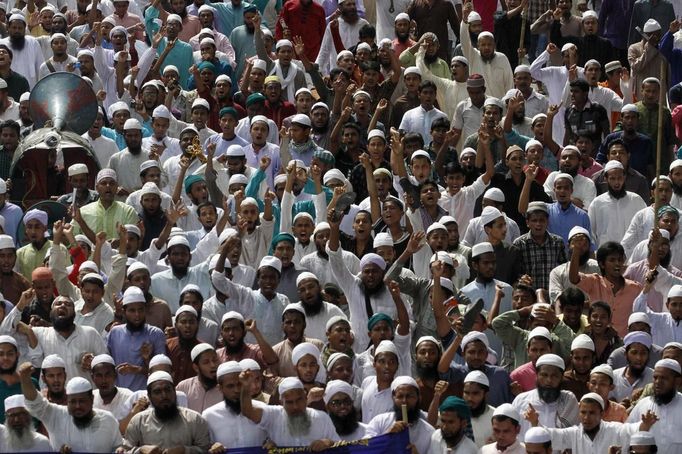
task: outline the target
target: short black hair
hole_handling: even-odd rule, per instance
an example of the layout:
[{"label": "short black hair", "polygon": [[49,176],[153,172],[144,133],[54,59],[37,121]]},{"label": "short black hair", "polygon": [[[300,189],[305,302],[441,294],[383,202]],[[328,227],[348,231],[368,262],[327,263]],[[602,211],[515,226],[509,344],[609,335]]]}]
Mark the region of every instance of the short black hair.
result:
[{"label": "short black hair", "polygon": [[217,213],[218,211],[216,205],[214,204],[210,201],[205,201],[198,205],[196,209],[197,216],[199,216],[200,213],[203,208],[208,207],[212,207],[215,211],[217,215]]},{"label": "short black hair", "polygon": [[[453,162],[449,162],[445,167],[445,172],[446,176],[461,174],[465,176],[466,176],[466,173],[459,163]],[[433,129],[433,124],[432,127]]]},{"label": "short black hair", "polygon": [[418,191],[421,195],[421,192],[425,187],[432,186],[438,189],[438,185],[436,181],[428,179],[427,180],[420,184],[418,188]]},{"label": "short black hair", "polygon": [[427,88],[430,88],[434,90],[434,92],[437,92],[437,87],[435,83],[433,81],[429,80],[424,80],[419,84],[418,91],[419,92]]},{"label": "short black hair", "polygon": [[333,81],[340,75],[344,75],[347,79],[350,79],[350,75],[346,70],[342,68],[336,67],[330,71],[330,80]]},{"label": "short black hair", "polygon": [[362,26],[358,32],[359,39],[361,40],[369,38],[376,38],[376,29],[373,25],[369,24],[366,24]]},{"label": "short black hair", "polygon": [[20,136],[20,126],[18,122],[10,119],[11,120],[6,120],[1,123],[0,124],[0,131],[3,129],[7,128],[11,128],[12,129],[16,132],[17,136]]},{"label": "short black hair", "polygon": [[12,58],[13,60],[13,52],[8,46],[4,44],[0,44],[0,49],[4,49],[9,55],[11,60]]},{"label": "short black hair", "polygon": [[522,281],[518,281],[514,284],[513,289],[513,291],[519,290],[524,292],[530,295],[534,302],[538,301],[537,300],[537,296],[535,291],[533,287],[524,283],[520,282]]},{"label": "short black hair", "polygon": [[623,246],[619,243],[612,241],[608,241],[600,246],[597,251],[596,256],[597,262],[601,269],[603,264],[606,260],[609,255],[619,255],[625,258],[625,252]]},{"label": "short black hair", "polygon": [[596,309],[601,309],[607,312],[607,314],[610,320],[612,317],[612,310],[608,303],[607,303],[603,301],[596,301],[591,304],[589,309],[588,312],[588,317],[591,316]]},{"label": "short black hair", "polygon": [[407,133],[403,138],[403,142],[415,142],[419,143],[420,148],[423,148],[424,144],[424,141],[421,134],[419,133]]},{"label": "short black hair", "polygon": [[451,126],[451,124],[449,120],[445,117],[437,117],[431,124],[430,131],[434,131],[436,129],[445,129],[449,130]]},{"label": "short black hair", "polygon": [[557,298],[560,308],[572,306],[583,308],[586,300],[585,295],[582,291],[577,288],[573,287],[569,287],[564,290]]},{"label": "short black hair", "polygon": [[497,415],[492,417],[492,420],[498,422],[510,421],[516,428],[520,425],[519,421],[518,421],[513,418],[503,415]]},{"label": "short black hair", "polygon": [[577,88],[582,91],[584,92],[588,92],[590,87],[588,82],[583,78],[579,78],[575,80],[574,80],[569,83],[570,88]]},{"label": "short black hair", "polygon": [[358,135],[362,136],[362,132],[359,125],[357,123],[353,122],[348,122],[343,125],[343,129],[351,129],[355,130],[358,134]]},{"label": "short black hair", "polygon": [[609,142],[607,147],[609,152],[614,145],[619,145],[621,146],[625,149],[626,153],[630,154],[630,150],[629,150],[628,146],[622,138],[616,138],[610,141]]}]

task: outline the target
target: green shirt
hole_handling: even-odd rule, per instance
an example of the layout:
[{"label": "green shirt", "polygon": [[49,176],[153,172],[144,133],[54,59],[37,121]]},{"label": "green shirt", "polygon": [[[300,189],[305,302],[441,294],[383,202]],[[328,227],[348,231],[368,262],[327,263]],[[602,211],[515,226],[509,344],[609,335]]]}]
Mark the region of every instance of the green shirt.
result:
[{"label": "green shirt", "polygon": [[[437,77],[450,80],[451,76],[451,70],[448,64],[443,59],[438,58],[435,62],[427,65],[432,74]],[[416,66],[416,54],[413,54],[407,49],[400,54],[399,59],[401,66],[405,68],[413,66]]]},{"label": "green shirt", "polygon": [[32,272],[35,268],[43,266],[44,259],[47,252],[52,245],[52,240],[47,240],[43,245],[41,249],[37,249],[30,243],[17,250],[17,264],[19,269],[19,273],[23,275],[27,280],[31,281]]},{"label": "green shirt", "polygon": [[[118,224],[135,224],[140,220],[134,209],[130,206],[115,200],[109,208],[104,208],[99,199],[98,201],[87,204],[81,208],[81,216],[91,230],[96,233],[104,231],[108,239],[117,238],[118,234],[116,229]],[[74,234],[81,233],[81,227],[76,223]]]},{"label": "green shirt", "polygon": [[[5,399],[13,395],[22,394],[21,385],[20,381],[12,385],[8,385],[4,380],[0,379],[0,423],[5,424],[5,410],[4,403]],[[31,379],[36,388],[40,388],[39,387],[38,381],[34,378]]]}]

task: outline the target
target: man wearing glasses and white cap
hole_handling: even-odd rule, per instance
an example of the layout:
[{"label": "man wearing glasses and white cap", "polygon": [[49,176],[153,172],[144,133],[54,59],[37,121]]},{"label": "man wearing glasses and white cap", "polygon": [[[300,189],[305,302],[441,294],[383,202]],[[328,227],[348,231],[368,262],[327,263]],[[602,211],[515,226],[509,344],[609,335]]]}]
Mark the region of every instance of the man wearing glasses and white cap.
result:
[{"label": "man wearing glasses and white cap", "polygon": [[47,452],[51,450],[49,439],[43,435],[36,432],[31,416],[26,408],[25,399],[22,394],[11,396],[5,399],[4,403],[5,415],[5,425],[0,427],[0,438],[3,451],[10,452]]}]

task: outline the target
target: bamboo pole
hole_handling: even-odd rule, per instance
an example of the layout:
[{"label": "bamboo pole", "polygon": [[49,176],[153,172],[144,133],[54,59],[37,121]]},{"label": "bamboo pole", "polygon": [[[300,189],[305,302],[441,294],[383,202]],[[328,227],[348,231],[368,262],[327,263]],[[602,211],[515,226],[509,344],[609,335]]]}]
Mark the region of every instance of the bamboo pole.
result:
[{"label": "bamboo pole", "polygon": [[660,65],[660,75],[658,116],[657,133],[656,162],[656,182],[654,196],[655,196],[654,205],[654,228],[656,228],[658,224],[658,210],[660,202],[658,187],[661,171],[661,161],[663,150],[663,141],[664,107],[666,100],[666,92],[663,87],[666,85],[667,61],[663,58]]}]

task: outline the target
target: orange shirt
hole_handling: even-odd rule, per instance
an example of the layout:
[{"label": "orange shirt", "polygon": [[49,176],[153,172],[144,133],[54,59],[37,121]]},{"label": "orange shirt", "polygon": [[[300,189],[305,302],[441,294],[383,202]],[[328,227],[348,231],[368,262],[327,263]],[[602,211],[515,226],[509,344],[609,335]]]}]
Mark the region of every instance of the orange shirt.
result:
[{"label": "orange shirt", "polygon": [[598,301],[603,301],[609,304],[612,310],[612,325],[622,339],[627,333],[627,322],[632,310],[634,300],[639,294],[642,287],[639,283],[626,279],[623,288],[614,294],[613,291],[613,285],[603,276],[596,274],[586,274],[580,273],[580,281],[577,286],[587,294],[591,302]]}]

